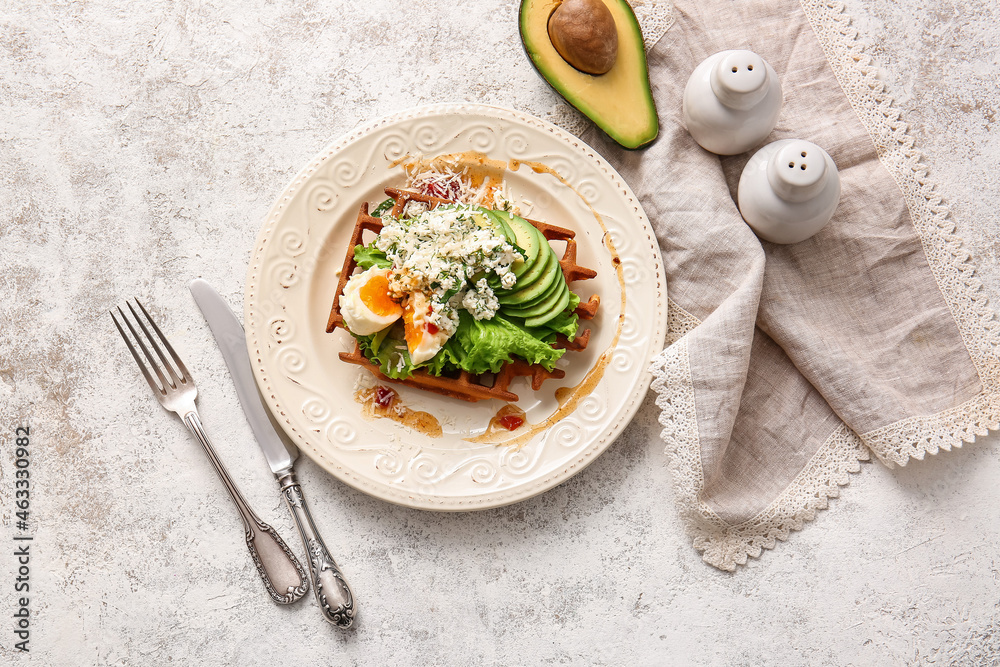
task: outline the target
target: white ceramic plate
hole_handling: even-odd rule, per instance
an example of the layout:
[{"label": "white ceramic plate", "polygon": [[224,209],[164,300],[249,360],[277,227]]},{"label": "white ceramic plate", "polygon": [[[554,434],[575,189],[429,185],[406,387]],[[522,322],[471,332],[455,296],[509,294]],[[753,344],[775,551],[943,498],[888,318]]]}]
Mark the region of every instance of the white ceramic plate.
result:
[{"label": "white ceramic plate", "polygon": [[[635,413],[649,386],[648,363],[662,347],[666,328],[666,287],[658,244],[637,199],[615,170],[586,144],[549,123],[508,109],[465,104],[425,107],[388,117],[341,138],[307,165],[274,204],[257,239],[248,273],[245,303],[247,341],[256,377],[266,403],[293,442],[307,455],[339,479],[373,496],[411,507],[440,510],[482,509],[512,503],[545,491],[580,471],[609,446]],[[345,251],[361,202],[381,202],[385,186],[402,186],[406,176],[397,162],[408,155],[428,157],[472,151],[520,167],[507,171],[505,179],[515,197],[533,203],[527,216],[577,231],[579,264],[598,270],[598,277],[572,286],[584,299],[597,292],[602,300],[598,315],[589,325],[593,334],[586,351],[566,353],[560,363],[567,377],[547,380],[536,393],[523,377],[511,384],[530,426],[511,435],[521,437],[516,445],[476,442],[502,404],[495,400],[469,403],[393,384],[406,407],[433,415],[444,434],[434,438],[388,419],[365,417],[354,393],[370,373],[340,360],[337,353],[353,348],[353,338],[340,330],[324,332]],[[527,166],[532,163],[550,168],[561,177]]]}]

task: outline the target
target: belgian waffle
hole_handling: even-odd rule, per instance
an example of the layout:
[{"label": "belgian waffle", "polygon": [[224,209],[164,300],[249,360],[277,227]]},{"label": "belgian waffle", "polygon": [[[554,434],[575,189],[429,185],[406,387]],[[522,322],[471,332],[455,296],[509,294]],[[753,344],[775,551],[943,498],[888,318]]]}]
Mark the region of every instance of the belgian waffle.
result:
[{"label": "belgian waffle", "polygon": [[[472,402],[494,398],[509,402],[517,401],[519,396],[509,390],[510,382],[517,376],[530,376],[532,389],[538,390],[547,378],[564,378],[564,371],[557,369],[549,371],[540,365],[517,359],[504,365],[498,374],[473,374],[465,371],[435,376],[420,368],[404,380],[391,379],[380,371],[379,367],[364,356],[358,344],[353,351],[339,353],[343,361],[365,367],[382,381],[398,383]],[[336,327],[345,328],[340,310],[340,299],[346,284],[357,267],[352,248],[363,243],[366,231],[377,234],[383,226],[382,219],[369,215],[368,203],[363,203],[360,209],[341,272],[326,330],[331,333]],[[577,245],[574,231],[537,221],[529,220],[547,240],[565,241],[566,247],[559,262],[567,283],[595,278],[597,271],[577,265]],[[394,200],[390,215],[399,216],[410,201],[425,203],[430,209],[454,201],[387,187],[384,193]],[[560,335],[553,346],[571,351],[580,351],[587,347],[591,331],[587,329],[581,332],[571,341]],[[595,316],[600,300],[596,294],[580,304],[575,311],[581,319],[590,320]]]}]

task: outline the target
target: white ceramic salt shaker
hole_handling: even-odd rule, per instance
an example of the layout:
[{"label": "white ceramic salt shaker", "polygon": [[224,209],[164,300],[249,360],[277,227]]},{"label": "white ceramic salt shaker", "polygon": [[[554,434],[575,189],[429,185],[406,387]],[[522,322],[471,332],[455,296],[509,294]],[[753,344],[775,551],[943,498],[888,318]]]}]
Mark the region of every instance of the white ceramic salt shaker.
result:
[{"label": "white ceramic salt shaker", "polygon": [[802,241],[814,235],[829,222],[839,202],[841,190],[840,177],[835,163],[825,150],[813,143],[798,139],[787,139],[770,143],[755,153],[746,165],[739,181],[737,197],[739,209],[744,219],[760,238],[774,243],[787,244]]},{"label": "white ceramic salt shaker", "polygon": [[683,116],[686,127],[695,140],[708,151],[722,155],[734,155],[747,151],[762,142],[773,129],[780,113],[782,98],[780,82],[773,68],[755,53],[745,50],[727,50],[710,56],[697,66],[688,81],[683,96]]}]

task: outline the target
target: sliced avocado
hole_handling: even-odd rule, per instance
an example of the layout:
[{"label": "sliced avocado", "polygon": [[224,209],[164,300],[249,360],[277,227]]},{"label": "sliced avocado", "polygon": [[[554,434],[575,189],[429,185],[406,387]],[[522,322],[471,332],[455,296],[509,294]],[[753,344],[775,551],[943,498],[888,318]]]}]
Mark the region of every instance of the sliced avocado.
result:
[{"label": "sliced avocado", "polygon": [[501,310],[504,314],[516,317],[527,318],[538,317],[557,309],[565,296],[566,302],[556,313],[565,308],[569,300],[569,290],[564,280],[553,283],[555,289],[549,290],[543,299],[535,302],[531,306],[527,305],[522,307],[508,306],[502,306]]},{"label": "sliced avocado", "polygon": [[542,247],[548,245],[545,239],[538,230],[525,219],[505,211],[493,211],[494,217],[506,223],[515,235],[514,243],[526,253],[523,262],[515,261],[511,267],[514,275],[520,279],[539,259],[545,259],[539,255]]},{"label": "sliced avocado", "polygon": [[507,224],[501,219],[493,215],[493,211],[483,208],[481,208],[471,215],[476,224],[481,228],[490,230],[497,236],[504,238],[510,243],[515,243],[515,237],[513,232]]},{"label": "sliced avocado", "polygon": [[649,81],[643,40],[639,24],[626,0],[601,0],[611,12],[617,32],[617,56],[611,69],[603,74],[588,74],[570,65],[554,48],[548,32],[548,21],[563,0],[522,0],[519,17],[520,37],[529,60],[543,78],[570,103],[593,121],[614,140],[626,148],[638,148],[653,141],[658,133],[658,120]]},{"label": "sliced avocado", "polygon": [[[531,268],[530,267],[535,263],[529,263],[521,259],[519,259],[514,261],[511,265],[511,269],[515,277],[518,278]],[[536,259],[537,262],[537,256]]]},{"label": "sliced avocado", "polygon": [[[549,261],[558,262],[551,247],[541,234],[537,233],[539,251],[531,261],[525,260],[525,266],[516,267],[517,262],[511,267],[518,279],[512,288],[503,290],[496,290],[497,296],[508,295],[526,288],[542,276],[549,268]],[[520,269],[520,275],[517,274]]]},{"label": "sliced avocado", "polygon": [[[493,216],[500,224],[503,230],[504,235],[506,238],[508,243],[512,244],[516,244],[517,240],[515,233],[505,219],[499,216]],[[491,213],[495,213],[492,210]]]},{"label": "sliced avocado", "polygon": [[550,248],[545,252],[546,258],[538,260],[536,264],[523,278],[518,280],[514,290],[503,293],[496,292],[499,303],[503,305],[516,305],[537,297],[549,288],[557,275],[561,275],[561,269],[554,252]]},{"label": "sliced avocado", "polygon": [[478,212],[473,215],[476,222],[480,227],[491,229],[498,235],[504,237],[508,243],[516,244],[516,236],[513,230],[507,223],[503,217],[497,215],[497,211],[484,208],[480,208]]},{"label": "sliced avocado", "polygon": [[[561,285],[565,286],[565,280],[560,281],[553,279],[549,287],[535,297],[527,299],[515,304],[512,303],[503,305],[504,310],[513,314],[524,316],[522,313],[513,312],[528,309],[549,298],[561,289]],[[564,288],[568,289],[568,285]]]},{"label": "sliced avocado", "polygon": [[569,304],[570,296],[569,289],[560,293],[559,301],[546,312],[534,317],[525,318],[525,327],[536,327],[541,326],[548,322],[563,312]]},{"label": "sliced avocado", "polygon": [[549,289],[556,278],[562,278],[562,271],[559,266],[559,262],[556,258],[556,254],[550,249],[542,269],[535,280],[529,282],[525,281],[523,287],[507,294],[497,294],[497,300],[503,306],[515,306],[537,298]]}]

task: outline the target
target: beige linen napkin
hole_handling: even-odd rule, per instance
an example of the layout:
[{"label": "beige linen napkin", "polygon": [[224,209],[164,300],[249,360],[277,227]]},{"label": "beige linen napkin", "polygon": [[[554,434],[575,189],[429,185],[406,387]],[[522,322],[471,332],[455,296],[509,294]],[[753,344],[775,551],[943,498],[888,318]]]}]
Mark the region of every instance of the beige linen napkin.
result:
[{"label": "beige linen napkin", "polygon": [[[654,383],[678,500],[695,545],[709,564],[731,571],[813,517],[872,453],[889,466],[960,445],[999,426],[997,327],[944,210],[925,183],[916,155],[840,10],[830,3],[763,0],[748,2],[677,0],[674,25],[649,53],[649,70],[662,127],[659,139],[647,149],[630,153],[595,134],[585,137],[616,166],[638,195],[656,231],[667,269],[670,322],[669,346],[653,363]],[[800,137],[826,148],[840,169],[843,195],[832,222],[814,238],[787,247],[760,241],[743,222],[735,202],[739,175],[752,152],[723,159],[700,148],[683,128],[681,92],[698,62],[719,50],[747,48],[763,56],[779,73],[785,97],[778,125],[767,141]]]}]

